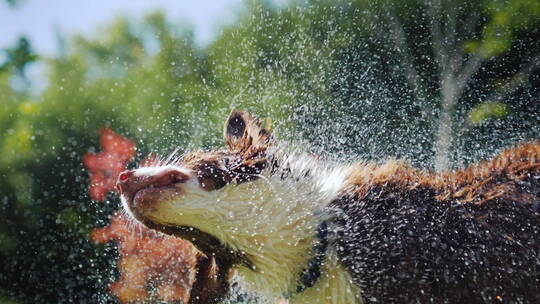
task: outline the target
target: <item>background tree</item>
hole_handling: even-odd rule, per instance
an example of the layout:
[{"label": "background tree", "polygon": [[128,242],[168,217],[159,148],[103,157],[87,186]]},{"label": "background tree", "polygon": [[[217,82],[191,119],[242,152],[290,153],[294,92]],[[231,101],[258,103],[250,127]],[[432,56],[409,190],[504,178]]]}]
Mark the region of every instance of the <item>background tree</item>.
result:
[{"label": "background tree", "polygon": [[[428,92],[425,86],[426,82],[418,72],[414,63],[419,61],[411,54],[419,54],[415,46],[408,45],[406,29],[396,14],[390,13],[389,17],[390,29],[397,47],[405,55],[401,63],[407,81],[417,100],[423,102],[424,111],[434,111],[425,101],[434,97],[440,100],[440,111],[435,142],[435,167],[439,170],[447,170],[451,165],[449,156],[453,135],[454,110],[458,102],[469,89],[478,90],[469,86],[474,77],[480,76],[482,67],[497,60],[502,55],[509,51],[519,32],[537,26],[540,9],[540,3],[531,1],[508,1],[504,2],[480,1],[473,2],[436,0],[419,3],[424,11],[419,17],[426,20],[422,24],[430,29],[425,45],[431,46],[431,60],[436,69],[436,78],[439,84],[434,92]],[[540,59],[540,53],[532,56],[520,56],[520,70],[516,71],[509,77],[527,78],[534,69],[538,67]],[[517,88],[519,82],[508,80],[498,93],[505,97]],[[499,115],[504,111],[504,106],[500,105],[495,107],[483,106],[484,111],[491,109],[499,109]],[[414,27],[418,26],[418,20],[414,20]],[[404,22],[412,23],[410,19]]]}]

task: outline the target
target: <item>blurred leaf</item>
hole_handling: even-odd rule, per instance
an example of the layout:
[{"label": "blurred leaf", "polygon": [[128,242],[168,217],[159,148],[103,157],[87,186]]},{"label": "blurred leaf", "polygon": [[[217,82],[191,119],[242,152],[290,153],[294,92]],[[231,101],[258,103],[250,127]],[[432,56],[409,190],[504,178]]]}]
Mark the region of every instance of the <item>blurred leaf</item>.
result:
[{"label": "blurred leaf", "polygon": [[23,0],[5,0],[10,6],[14,7],[18,5],[23,2],[25,1]]},{"label": "blurred leaf", "polygon": [[465,52],[468,53],[476,53],[480,46],[481,45],[479,41],[474,40],[470,40],[470,41],[465,42],[464,47]]},{"label": "blurred leaf", "polygon": [[[5,233],[1,232],[0,233],[0,251],[8,254],[15,250],[18,244],[18,240],[14,237]],[[1,297],[0,299],[0,303],[3,303]]]},{"label": "blurred leaf", "polygon": [[0,67],[0,71],[12,68],[16,70],[20,75],[24,75],[25,69],[28,64],[37,60],[37,55],[32,51],[29,40],[25,37],[21,37],[13,48],[5,49],[4,51],[6,55],[6,60]]},{"label": "blurred leaf", "polygon": [[483,122],[488,119],[499,118],[506,116],[509,112],[508,108],[505,103],[499,102],[486,102],[476,106],[469,112],[468,119],[470,123],[475,124],[479,124]]}]

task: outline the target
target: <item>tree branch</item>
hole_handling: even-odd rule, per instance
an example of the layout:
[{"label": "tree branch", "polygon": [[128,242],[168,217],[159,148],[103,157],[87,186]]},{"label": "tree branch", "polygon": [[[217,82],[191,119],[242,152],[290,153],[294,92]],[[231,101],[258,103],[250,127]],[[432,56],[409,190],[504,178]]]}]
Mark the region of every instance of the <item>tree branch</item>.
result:
[{"label": "tree branch", "polygon": [[441,9],[441,0],[436,0],[430,1],[426,0],[425,3],[430,20],[430,29],[432,40],[432,45],[436,61],[438,65],[440,74],[443,75],[446,71],[446,61],[447,55],[443,45],[443,40],[442,36],[441,25],[438,19]]},{"label": "tree branch", "polygon": [[467,34],[468,33],[472,33],[475,35],[474,36],[470,38],[476,38],[476,27],[480,16],[476,11],[472,10],[473,11],[470,11],[468,16],[464,23],[463,29],[463,33]]},{"label": "tree branch", "polygon": [[477,53],[473,53],[469,58],[464,64],[462,68],[460,73],[456,76],[458,96],[460,96],[471,77],[476,74],[481,66],[483,60]]},{"label": "tree branch", "polygon": [[522,87],[526,82],[526,80],[535,69],[540,68],[540,54],[538,54],[525,64],[521,68],[509,81],[502,86],[495,92],[485,99],[489,102],[496,101],[502,99],[513,93],[518,89]]},{"label": "tree branch", "polygon": [[408,45],[404,29],[396,15],[392,12],[390,12],[388,20],[391,27],[391,34],[393,39],[396,43],[399,52],[402,53],[401,62],[402,68],[404,69],[406,81],[413,92],[415,99],[422,102],[422,112],[423,117],[429,117],[429,114],[432,110],[430,106],[425,103],[427,96],[426,88],[424,86],[424,81],[415,68],[412,58],[413,58]]},{"label": "tree branch", "polygon": [[[455,54],[457,50],[456,40],[457,34],[457,7],[453,1],[449,1],[450,6],[450,10],[448,14],[446,14],[448,21],[445,27],[444,36],[444,42],[446,42],[446,49],[448,49]],[[460,61],[455,57],[454,57],[456,63]]]}]

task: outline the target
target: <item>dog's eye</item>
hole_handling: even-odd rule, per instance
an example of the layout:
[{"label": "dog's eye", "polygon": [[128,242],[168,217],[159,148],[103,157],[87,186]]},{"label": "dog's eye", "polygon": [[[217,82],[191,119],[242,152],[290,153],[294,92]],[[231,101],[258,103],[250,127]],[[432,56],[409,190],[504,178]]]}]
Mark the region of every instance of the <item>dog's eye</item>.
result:
[{"label": "dog's eye", "polygon": [[219,168],[216,164],[202,164],[198,169],[197,174],[199,182],[202,188],[208,191],[217,190],[223,187],[228,183],[230,178],[226,174],[223,169]]}]

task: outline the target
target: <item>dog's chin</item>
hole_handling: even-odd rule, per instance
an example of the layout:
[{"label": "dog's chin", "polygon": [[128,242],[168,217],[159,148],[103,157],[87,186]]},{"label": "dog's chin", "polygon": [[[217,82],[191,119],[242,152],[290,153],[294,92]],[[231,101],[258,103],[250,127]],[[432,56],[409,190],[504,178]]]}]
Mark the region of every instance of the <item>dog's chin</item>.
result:
[{"label": "dog's chin", "polygon": [[167,195],[176,195],[175,189],[167,189],[160,192],[146,190],[135,195],[131,205],[144,205],[144,208],[130,208],[129,213],[139,222],[148,228],[189,241],[200,251],[207,256],[212,256],[222,263],[230,265],[240,264],[250,268],[254,267],[248,258],[241,252],[230,247],[219,240],[218,238],[211,234],[194,227],[175,223],[170,223],[156,215],[156,211],[160,204],[169,202],[162,196]]}]

